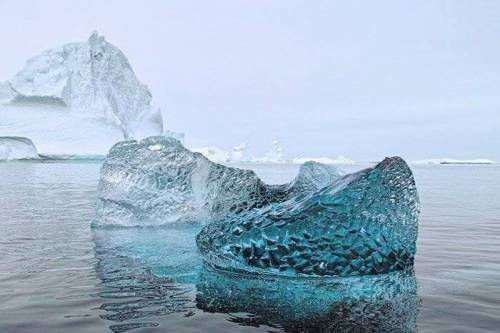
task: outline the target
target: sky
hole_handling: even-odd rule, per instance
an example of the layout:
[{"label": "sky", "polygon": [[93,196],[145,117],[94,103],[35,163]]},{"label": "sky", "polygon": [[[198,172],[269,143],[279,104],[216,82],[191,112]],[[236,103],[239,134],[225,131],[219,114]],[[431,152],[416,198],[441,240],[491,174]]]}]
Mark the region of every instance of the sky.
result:
[{"label": "sky", "polygon": [[23,67],[26,60],[44,50],[70,42],[85,41],[94,29],[124,52],[140,80],[148,85],[153,95],[153,103],[162,109],[168,129],[185,133],[187,146],[216,146],[227,150],[240,143],[246,143],[250,155],[261,156],[270,148],[272,140],[279,140],[287,157],[313,157],[343,155],[356,160],[378,160],[386,156],[399,155],[410,160],[443,157],[464,158],[488,158],[500,161],[500,1],[276,1],[92,1],[44,1],[0,0],[0,81],[7,80]]}]

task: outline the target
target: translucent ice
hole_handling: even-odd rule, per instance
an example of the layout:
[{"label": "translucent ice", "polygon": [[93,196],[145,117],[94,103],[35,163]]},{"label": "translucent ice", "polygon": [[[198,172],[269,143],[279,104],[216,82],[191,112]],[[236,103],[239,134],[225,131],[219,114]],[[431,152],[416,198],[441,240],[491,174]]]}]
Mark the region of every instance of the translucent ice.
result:
[{"label": "translucent ice", "polygon": [[[271,274],[291,276],[345,276],[383,273],[403,269],[412,265],[416,247],[419,206],[419,201],[412,173],[406,163],[399,157],[392,157],[384,160],[376,166],[347,175],[327,186],[305,195],[299,191],[293,195],[241,213],[228,215],[204,227],[197,237],[199,251],[209,265],[222,269],[260,274]],[[313,172],[313,177],[319,173]]]},{"label": "translucent ice", "polygon": [[31,140],[27,138],[23,137],[0,137],[0,160],[6,160],[29,159],[38,159],[39,157],[35,146]]},{"label": "translucent ice", "polygon": [[334,167],[312,162],[303,165],[294,181],[284,185],[265,185],[253,171],[224,166],[212,162],[200,153],[194,153],[184,148],[179,141],[168,137],[150,137],[141,141],[127,141],[119,143],[112,147],[102,168],[99,189],[99,197],[94,225],[110,225],[133,226],[158,225],[181,221],[199,221],[205,223],[215,219],[220,219],[232,214],[239,214],[257,208],[266,207],[273,203],[277,203],[308,194],[330,184],[341,176]]}]

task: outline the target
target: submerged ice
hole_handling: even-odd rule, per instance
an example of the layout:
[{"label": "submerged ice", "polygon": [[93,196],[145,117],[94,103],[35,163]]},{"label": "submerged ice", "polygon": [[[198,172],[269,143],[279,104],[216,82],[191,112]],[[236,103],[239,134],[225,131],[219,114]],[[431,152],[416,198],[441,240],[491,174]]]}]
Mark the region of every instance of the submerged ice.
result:
[{"label": "submerged ice", "polygon": [[205,223],[233,214],[238,215],[250,210],[263,207],[315,191],[331,183],[340,177],[340,173],[333,167],[311,162],[302,165],[295,180],[288,184],[276,186],[263,183],[253,171],[229,167],[214,163],[201,154],[189,151],[177,140],[167,137],[150,137],[141,141],[127,141],[119,143],[112,147],[101,170],[97,211],[94,225],[111,225],[132,226],[159,225],[182,221],[197,221]]},{"label": "submerged ice", "polygon": [[342,276],[374,274],[404,269],[412,265],[416,247],[419,202],[414,180],[410,169],[401,158],[391,157],[373,167],[344,176],[325,187],[308,193],[300,193],[239,214],[230,214],[204,227],[197,237],[198,248],[207,263],[217,268],[251,273],[293,276]]}]

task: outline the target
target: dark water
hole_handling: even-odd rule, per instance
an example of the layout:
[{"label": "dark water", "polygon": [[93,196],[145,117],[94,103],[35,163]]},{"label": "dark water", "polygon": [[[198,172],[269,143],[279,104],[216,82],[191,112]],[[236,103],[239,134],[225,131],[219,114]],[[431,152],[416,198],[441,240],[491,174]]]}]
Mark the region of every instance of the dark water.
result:
[{"label": "dark water", "polygon": [[[261,280],[211,271],[203,267],[196,252],[194,236],[200,227],[195,225],[156,229],[112,229],[90,230],[89,224],[93,211],[99,168],[99,163],[0,163],[0,332],[238,332],[413,332],[499,332],[500,322],[500,166],[489,165],[471,166],[446,165],[413,167],[422,204],[415,271],[363,278],[316,280],[270,279]],[[277,183],[289,181],[297,171],[295,166],[261,166],[255,171],[267,181]]]}]

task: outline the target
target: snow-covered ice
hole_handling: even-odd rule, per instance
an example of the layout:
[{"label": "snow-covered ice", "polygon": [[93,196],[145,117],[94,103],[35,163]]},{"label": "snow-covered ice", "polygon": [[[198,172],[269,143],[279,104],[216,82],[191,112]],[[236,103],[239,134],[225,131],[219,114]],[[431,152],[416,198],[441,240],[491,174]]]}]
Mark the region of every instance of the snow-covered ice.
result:
[{"label": "snow-covered ice", "polygon": [[37,150],[35,146],[32,141],[28,138],[22,137],[0,137],[0,160],[8,160],[31,159],[38,159],[39,157]]},{"label": "snow-covered ice", "polygon": [[270,149],[266,155],[262,157],[257,157],[252,159],[251,161],[255,163],[283,163],[288,162],[284,159],[283,150],[281,144],[278,140],[274,140]]},{"label": "snow-covered ice", "polygon": [[12,78],[0,85],[0,134],[30,137],[36,144],[41,153],[58,154],[103,154],[115,143],[124,139],[141,138],[162,133],[163,123],[160,110],[151,106],[151,94],[147,86],[140,82],[137,78],[124,54],[116,47],[94,32],[86,42],[66,44],[60,47],[48,50],[28,60],[24,68]]}]

